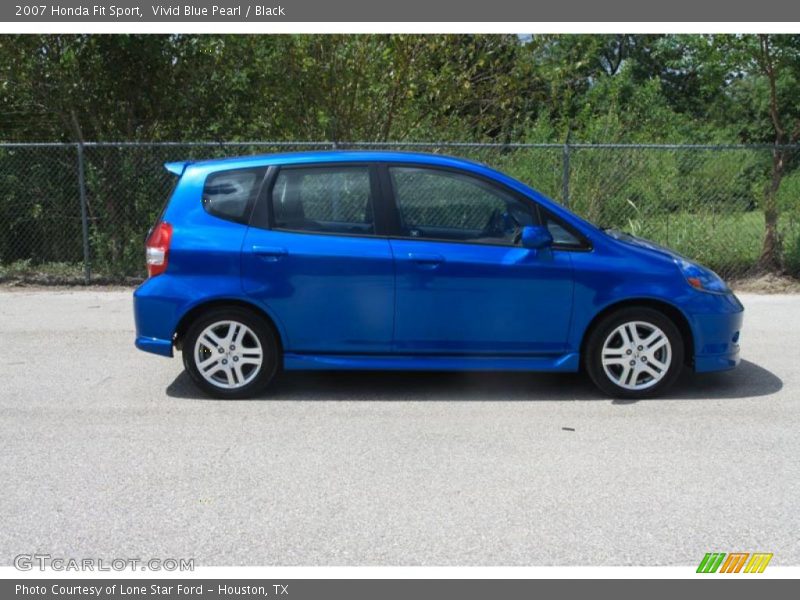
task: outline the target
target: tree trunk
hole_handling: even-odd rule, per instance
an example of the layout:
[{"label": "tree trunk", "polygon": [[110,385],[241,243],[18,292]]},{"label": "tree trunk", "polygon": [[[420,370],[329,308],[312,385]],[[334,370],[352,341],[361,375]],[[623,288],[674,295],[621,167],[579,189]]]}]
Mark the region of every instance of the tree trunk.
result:
[{"label": "tree trunk", "polygon": [[780,149],[774,149],[773,154],[772,169],[770,182],[765,191],[763,206],[765,230],[761,254],[757,266],[760,272],[779,272],[783,270],[782,257],[782,242],[778,226],[779,210],[777,202],[777,195],[783,176],[785,165],[785,151]]}]

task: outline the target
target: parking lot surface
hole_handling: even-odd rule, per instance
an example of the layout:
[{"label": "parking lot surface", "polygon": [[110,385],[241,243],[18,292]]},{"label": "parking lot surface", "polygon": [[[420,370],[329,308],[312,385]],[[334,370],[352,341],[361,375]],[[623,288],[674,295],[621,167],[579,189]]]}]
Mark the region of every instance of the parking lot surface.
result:
[{"label": "parking lot surface", "polygon": [[0,290],[0,564],[9,565],[16,554],[41,552],[68,557],[194,558],[197,565],[696,565],[707,551],[773,551],[773,565],[800,565],[800,295],[740,296],[746,307],[741,366],[731,373],[686,375],[665,399],[629,402],[604,400],[582,375],[407,373],[286,373],[272,390],[252,401],[220,401],[205,399],[182,372],[181,358],[165,359],[134,350],[130,291]]}]

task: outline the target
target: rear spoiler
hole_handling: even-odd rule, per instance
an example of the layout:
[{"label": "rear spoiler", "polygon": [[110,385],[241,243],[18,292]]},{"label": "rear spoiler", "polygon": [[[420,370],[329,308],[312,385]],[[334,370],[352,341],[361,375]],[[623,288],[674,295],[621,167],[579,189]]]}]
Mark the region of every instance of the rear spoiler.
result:
[{"label": "rear spoiler", "polygon": [[177,161],[173,162],[168,162],[164,163],[164,166],[167,171],[179,177],[182,175],[188,165],[191,164],[191,161]]}]

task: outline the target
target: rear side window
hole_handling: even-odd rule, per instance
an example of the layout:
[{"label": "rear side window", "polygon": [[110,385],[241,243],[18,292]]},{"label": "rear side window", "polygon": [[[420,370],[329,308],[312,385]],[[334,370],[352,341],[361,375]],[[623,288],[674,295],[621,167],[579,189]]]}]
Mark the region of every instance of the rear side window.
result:
[{"label": "rear side window", "polygon": [[243,223],[247,221],[249,210],[255,200],[264,171],[260,169],[248,169],[246,170],[232,170],[215,173],[208,176],[203,189],[202,202],[205,209],[208,213],[224,219]]},{"label": "rear side window", "polygon": [[277,176],[271,195],[274,228],[296,231],[366,235],[374,233],[374,225],[369,168],[365,166],[294,168],[282,169]]}]

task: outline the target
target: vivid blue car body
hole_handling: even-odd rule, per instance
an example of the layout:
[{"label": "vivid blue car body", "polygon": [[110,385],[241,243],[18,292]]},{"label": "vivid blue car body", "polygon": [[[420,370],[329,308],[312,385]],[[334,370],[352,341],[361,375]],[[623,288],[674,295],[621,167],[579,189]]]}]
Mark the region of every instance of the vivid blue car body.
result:
[{"label": "vivid blue car body", "polygon": [[[179,180],[159,221],[171,226],[165,271],[147,279],[134,293],[137,348],[170,357],[192,324],[207,310],[233,306],[256,313],[274,329],[280,353],[279,363],[285,370],[330,369],[486,370],[578,371],[590,330],[605,317],[626,307],[645,307],[665,315],[681,334],[683,362],[697,372],[725,370],[738,365],[742,304],[713,273],[664,248],[637,238],[601,230],[516,180],[479,163],[435,155],[387,152],[314,152],[167,164]],[[368,206],[354,223],[328,230],[316,220],[313,230],[276,226],[280,187],[302,186],[291,173],[314,174],[314,168],[337,184],[335,191],[305,190],[306,206],[280,205],[288,222],[309,223],[309,207],[332,194],[348,200],[361,188],[368,197]],[[480,194],[496,195],[522,214],[529,208],[533,216],[491,212],[486,227],[477,233],[460,233],[467,219],[480,219]],[[219,193],[243,198],[250,189],[245,212],[233,219],[209,209]],[[475,194],[446,216],[447,204],[436,199],[435,189],[447,197],[451,189],[474,185]],[[426,231],[401,224],[398,189],[406,195],[413,218],[437,225]],[[218,173],[235,174],[217,186],[208,183]],[[450,230],[473,239],[447,239]],[[425,198],[434,198],[435,208],[425,208]]]}]

